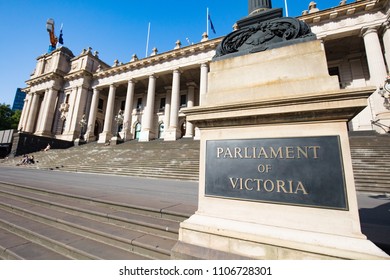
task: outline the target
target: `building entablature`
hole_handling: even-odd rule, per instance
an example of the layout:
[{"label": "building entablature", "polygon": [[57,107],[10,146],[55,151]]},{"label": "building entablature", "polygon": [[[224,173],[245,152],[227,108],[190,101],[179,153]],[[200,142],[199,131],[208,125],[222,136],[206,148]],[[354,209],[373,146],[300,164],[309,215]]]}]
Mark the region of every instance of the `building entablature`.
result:
[{"label": "building entablature", "polygon": [[388,1],[389,0],[363,0],[359,1],[355,1],[355,2],[327,9],[313,13],[306,14],[297,18],[305,22],[311,26],[316,25],[323,22],[336,20],[338,18],[348,18],[355,14],[363,13],[367,13],[368,11],[375,10],[381,10]]},{"label": "building entablature", "polygon": [[62,87],[63,80],[62,79],[57,77],[57,79],[54,79],[50,80],[50,79],[40,82],[42,83],[37,83],[32,85],[25,89],[30,93],[34,93],[47,91],[45,90],[49,89],[60,90]]},{"label": "building entablature", "polygon": [[166,74],[170,74],[176,69],[181,69],[182,72],[188,69],[200,68],[200,65],[209,61],[210,61],[215,54],[215,50],[212,49],[206,52],[198,53],[190,57],[180,58],[182,59],[164,61],[160,63],[155,63],[151,65],[139,65],[136,67],[127,68],[126,71],[111,73],[111,75],[104,76],[94,75],[93,87],[101,88],[103,87],[107,87],[112,84],[123,84],[127,83],[130,79],[137,80],[141,80],[153,75],[161,76]]},{"label": "building entablature", "polygon": [[312,31],[316,34],[318,39],[330,38],[334,39],[352,35],[359,36],[361,32],[362,28],[371,27],[380,28],[387,20],[387,16],[384,12],[383,8],[384,2],[388,2],[388,0],[380,0],[372,1],[364,0],[344,5],[334,8],[302,16],[300,19],[308,23],[311,27]]},{"label": "building entablature", "polygon": [[64,80],[67,81],[78,80],[76,79],[86,78],[91,79],[93,75],[91,72],[82,69],[64,76]]},{"label": "building entablature", "polygon": [[31,79],[26,81],[26,83],[28,86],[27,88],[37,87],[37,86],[41,87],[45,87],[47,83],[55,84],[59,85],[58,84],[59,82],[57,81],[63,81],[63,79],[64,73],[50,72],[52,73],[47,73],[39,77]]},{"label": "building entablature", "polygon": [[139,60],[135,60],[125,64],[113,67],[107,70],[99,71],[94,74],[94,85],[97,86],[108,85],[114,83],[121,83],[125,82],[131,78],[137,78],[146,77],[154,73],[167,73],[176,68],[181,68],[192,67],[211,60],[215,53],[215,50],[222,38],[218,38],[210,41],[204,42],[179,49],[174,50],[157,55],[152,56]]},{"label": "building entablature", "polygon": [[91,82],[92,76],[81,76],[77,78],[75,76],[74,79],[66,79],[64,84],[63,86],[64,90],[71,88],[81,87],[87,89],[91,89]]}]

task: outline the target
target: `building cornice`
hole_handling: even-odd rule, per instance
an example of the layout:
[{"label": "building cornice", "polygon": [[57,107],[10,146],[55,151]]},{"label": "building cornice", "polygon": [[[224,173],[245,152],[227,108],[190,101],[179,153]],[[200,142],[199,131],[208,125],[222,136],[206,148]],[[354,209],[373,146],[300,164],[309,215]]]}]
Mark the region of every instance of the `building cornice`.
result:
[{"label": "building cornice", "polygon": [[385,4],[389,0],[362,0],[351,3],[320,11],[313,13],[300,16],[297,18],[303,21],[310,25],[314,25],[326,21],[333,20],[337,18],[346,17],[359,13],[370,11],[375,9],[379,9],[383,8]]},{"label": "building cornice", "polygon": [[84,69],[82,69],[64,76],[64,80],[66,81],[70,81],[82,78],[91,77],[94,75],[90,72]]},{"label": "building cornice", "polygon": [[58,73],[59,71],[55,72],[52,72],[46,73],[35,78],[27,80],[26,83],[29,86],[27,87],[31,87],[40,84],[55,80],[62,79],[63,79],[64,75],[64,73]]},{"label": "building cornice", "polygon": [[137,69],[152,65],[157,63],[161,63],[169,61],[175,59],[179,59],[191,55],[204,52],[208,50],[215,50],[219,43],[224,39],[221,37],[216,39],[210,40],[196,44],[191,45],[186,47],[176,49],[137,60],[109,68],[110,69],[101,70],[93,74],[93,78],[102,78],[111,76],[117,74],[126,72],[130,70]]}]

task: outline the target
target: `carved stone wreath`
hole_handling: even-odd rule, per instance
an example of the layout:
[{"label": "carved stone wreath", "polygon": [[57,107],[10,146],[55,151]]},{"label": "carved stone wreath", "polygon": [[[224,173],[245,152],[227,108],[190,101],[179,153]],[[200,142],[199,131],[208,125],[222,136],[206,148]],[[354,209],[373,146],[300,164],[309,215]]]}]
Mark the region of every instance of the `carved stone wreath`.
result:
[{"label": "carved stone wreath", "polygon": [[315,40],[316,36],[307,24],[294,18],[288,17],[284,17],[261,22],[244,27],[227,35],[219,45],[216,51],[215,59],[228,55],[230,56],[234,56],[264,51],[268,49],[280,47],[292,44],[296,42],[303,41]]}]

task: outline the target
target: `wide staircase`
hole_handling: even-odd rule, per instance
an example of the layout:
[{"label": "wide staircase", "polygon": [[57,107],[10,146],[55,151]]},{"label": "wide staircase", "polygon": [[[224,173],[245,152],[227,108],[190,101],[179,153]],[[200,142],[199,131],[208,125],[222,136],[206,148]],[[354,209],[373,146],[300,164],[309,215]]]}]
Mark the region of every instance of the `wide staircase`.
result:
[{"label": "wide staircase", "polygon": [[[153,207],[144,207],[137,205],[122,204],[115,201],[109,201],[97,198],[96,192],[90,196],[63,193],[42,188],[37,188],[0,182],[0,259],[103,259],[107,260],[124,259],[132,260],[153,259],[170,259],[170,253],[178,237],[179,223],[191,215],[186,211],[153,209]],[[196,211],[192,208],[189,212]]]},{"label": "wide staircase", "polygon": [[[199,159],[199,141],[182,139],[180,140],[171,142],[165,141],[159,141],[143,142],[131,141],[118,145],[106,146],[95,142],[62,150],[52,149],[46,152],[39,152],[30,154],[30,156],[34,156],[36,163],[23,167],[76,172],[97,173],[128,176],[155,178],[161,178],[198,181]],[[21,157],[4,160],[0,164],[14,166],[20,162]]]},{"label": "wide staircase", "polygon": [[[169,259],[171,250],[177,240],[179,227],[179,223],[189,217],[197,209],[181,212],[163,212],[159,209],[147,208],[137,205],[126,205],[113,201],[103,201],[96,194],[89,197],[71,194],[54,192],[46,189],[0,183],[0,259]],[[38,163],[24,167],[77,172],[102,173],[118,175],[198,181],[199,161],[199,141],[181,140],[174,142],[153,141],[149,142],[128,142],[120,145],[106,146],[93,143],[64,150],[52,150],[33,154]],[[390,194],[390,135],[351,134],[350,139],[351,151],[357,191]],[[0,165],[14,166],[20,161],[20,157],[3,161]]]},{"label": "wide staircase", "polygon": [[352,162],[355,179],[355,184],[358,191],[378,193],[390,195],[390,135],[365,134],[351,134],[350,139]]}]

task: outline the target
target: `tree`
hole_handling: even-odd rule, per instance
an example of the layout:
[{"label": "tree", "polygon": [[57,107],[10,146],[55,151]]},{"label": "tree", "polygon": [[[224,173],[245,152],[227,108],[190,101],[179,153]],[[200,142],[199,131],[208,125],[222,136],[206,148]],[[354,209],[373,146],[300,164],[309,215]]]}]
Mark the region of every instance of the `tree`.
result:
[{"label": "tree", "polygon": [[10,107],[10,105],[4,104],[0,104],[0,130],[15,129],[17,129],[21,114],[21,111],[19,110],[12,111]]}]

